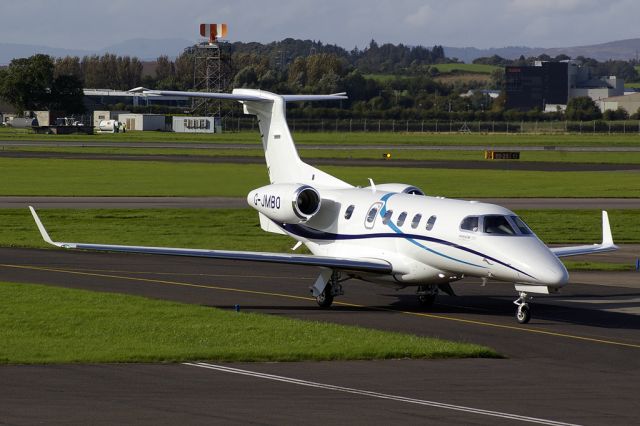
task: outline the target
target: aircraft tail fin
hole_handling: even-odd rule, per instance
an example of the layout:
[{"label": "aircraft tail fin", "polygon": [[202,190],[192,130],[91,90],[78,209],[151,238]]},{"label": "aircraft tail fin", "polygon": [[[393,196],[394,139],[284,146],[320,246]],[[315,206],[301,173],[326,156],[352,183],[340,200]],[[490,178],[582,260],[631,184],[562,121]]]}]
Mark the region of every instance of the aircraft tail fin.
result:
[{"label": "aircraft tail fin", "polygon": [[351,188],[349,184],[310,165],[305,163],[300,159],[286,120],[286,103],[301,101],[322,101],[347,99],[346,94],[342,93],[326,95],[280,95],[256,89],[234,89],[232,93],[181,92],[172,91],[149,90],[142,88],[136,88],[131,90],[153,96],[180,96],[232,100],[236,100],[243,104],[244,114],[257,115],[270,181],[272,183],[297,183],[306,184],[317,187],[342,188]]}]

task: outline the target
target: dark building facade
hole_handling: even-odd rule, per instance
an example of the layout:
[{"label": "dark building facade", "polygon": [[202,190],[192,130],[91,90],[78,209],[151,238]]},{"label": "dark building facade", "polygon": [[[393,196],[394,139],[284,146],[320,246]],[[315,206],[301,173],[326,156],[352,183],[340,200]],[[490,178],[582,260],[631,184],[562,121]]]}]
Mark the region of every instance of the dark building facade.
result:
[{"label": "dark building facade", "polygon": [[505,77],[506,109],[529,110],[536,108],[544,111],[547,104],[567,104],[569,95],[568,74],[568,62],[544,62],[531,66],[505,66]]}]

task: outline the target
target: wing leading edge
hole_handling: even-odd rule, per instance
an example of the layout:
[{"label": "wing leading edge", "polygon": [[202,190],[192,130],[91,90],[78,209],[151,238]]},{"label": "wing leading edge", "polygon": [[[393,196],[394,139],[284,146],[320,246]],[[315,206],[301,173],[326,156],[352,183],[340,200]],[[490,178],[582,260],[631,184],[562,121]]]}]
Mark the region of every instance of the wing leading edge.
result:
[{"label": "wing leading edge", "polygon": [[281,253],[233,251],[161,247],[113,245],[86,243],[64,242],[57,242],[52,240],[33,207],[28,206],[44,241],[55,246],[67,249],[73,249],[116,252],[164,255],[251,261],[324,267],[338,270],[382,274],[392,273],[391,263],[380,259],[368,258],[357,259],[353,258],[342,258],[307,255],[293,255]]},{"label": "wing leading edge", "polygon": [[607,211],[602,210],[602,243],[598,244],[576,246],[564,247],[555,247],[549,249],[558,257],[564,257],[588,254],[592,254],[608,252],[617,250],[619,247],[614,244],[611,230]]}]

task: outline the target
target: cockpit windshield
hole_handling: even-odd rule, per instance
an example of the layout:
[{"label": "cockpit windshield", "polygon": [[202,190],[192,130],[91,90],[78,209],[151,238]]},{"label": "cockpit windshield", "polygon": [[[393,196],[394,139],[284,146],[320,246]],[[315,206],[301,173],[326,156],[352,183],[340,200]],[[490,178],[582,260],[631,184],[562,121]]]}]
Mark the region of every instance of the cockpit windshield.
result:
[{"label": "cockpit windshield", "polygon": [[516,233],[505,216],[500,216],[497,215],[493,216],[483,216],[483,231],[488,234],[509,235],[516,235]]},{"label": "cockpit windshield", "polygon": [[518,216],[488,215],[483,216],[469,216],[464,218],[460,225],[460,229],[464,231],[492,235],[506,236],[527,235],[531,235],[532,231],[528,227]]},{"label": "cockpit windshield", "polygon": [[511,218],[522,234],[527,235],[529,235],[533,233],[529,228],[524,221],[517,216],[511,216]]}]

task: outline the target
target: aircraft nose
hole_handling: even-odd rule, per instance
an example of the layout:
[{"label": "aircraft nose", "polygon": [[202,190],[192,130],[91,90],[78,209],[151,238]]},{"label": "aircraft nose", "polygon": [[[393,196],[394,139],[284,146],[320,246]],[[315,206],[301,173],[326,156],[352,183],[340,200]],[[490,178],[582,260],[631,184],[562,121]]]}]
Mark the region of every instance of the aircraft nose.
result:
[{"label": "aircraft nose", "polygon": [[549,286],[558,287],[564,286],[569,281],[569,275],[567,270],[565,266],[558,260],[553,264],[549,265],[545,268],[541,268],[538,278],[542,283]]}]

